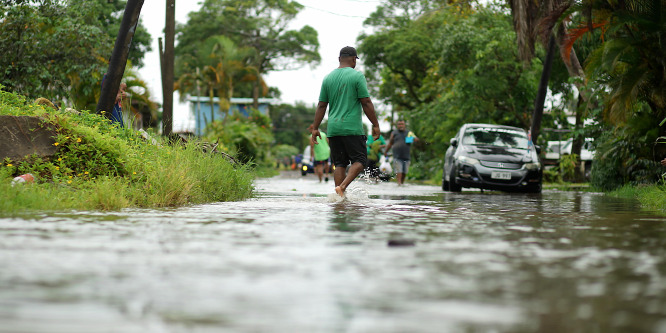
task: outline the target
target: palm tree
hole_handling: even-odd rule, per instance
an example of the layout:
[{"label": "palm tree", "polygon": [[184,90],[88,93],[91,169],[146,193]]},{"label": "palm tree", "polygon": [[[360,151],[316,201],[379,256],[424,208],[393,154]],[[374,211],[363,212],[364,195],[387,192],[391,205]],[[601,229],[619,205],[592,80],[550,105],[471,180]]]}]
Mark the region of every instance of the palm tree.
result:
[{"label": "palm tree", "polygon": [[185,73],[181,74],[176,84],[176,88],[181,92],[181,99],[187,94],[199,93],[196,89],[199,82],[209,97],[211,105],[211,121],[214,121],[213,98],[218,96],[220,113],[230,108],[230,101],[234,93],[234,88],[237,82],[247,81],[254,71],[248,64],[252,52],[251,48],[237,47],[233,41],[223,36],[213,36],[202,42],[198,55],[192,55],[183,60],[185,68],[190,69]]},{"label": "palm tree", "polygon": [[[129,63],[124,73],[123,80],[127,86],[127,93],[128,97],[122,103],[123,116],[128,120],[126,123],[131,125],[133,127],[137,127],[136,120],[138,119],[142,119],[144,125],[147,124],[157,125],[157,113],[158,107],[157,103],[151,100],[150,91],[146,82],[140,78],[138,73]],[[147,117],[150,119],[143,119]]]},{"label": "palm tree", "polygon": [[661,8],[659,1],[630,1],[622,2],[602,1],[600,2],[582,2],[578,10],[588,12],[588,24],[581,26],[571,38],[571,44],[581,35],[598,26],[603,32],[604,43],[590,55],[586,68],[589,78],[598,78],[600,82],[610,89],[609,97],[606,104],[605,115],[608,120],[615,123],[624,121],[631,116],[636,102],[645,102],[656,116],[662,118],[666,115],[666,50],[663,46],[663,42],[666,37],[666,8]]}]

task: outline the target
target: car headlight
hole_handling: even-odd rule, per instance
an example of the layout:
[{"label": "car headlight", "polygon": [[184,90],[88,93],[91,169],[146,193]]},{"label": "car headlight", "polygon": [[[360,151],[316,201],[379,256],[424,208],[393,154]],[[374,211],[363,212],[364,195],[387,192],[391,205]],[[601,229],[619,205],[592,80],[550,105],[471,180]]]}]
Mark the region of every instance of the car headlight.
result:
[{"label": "car headlight", "polygon": [[539,170],[541,166],[540,163],[527,163],[523,165],[524,169],[531,171],[535,171]]},{"label": "car headlight", "polygon": [[308,169],[309,168],[305,165],[302,166],[303,171],[307,171]]},{"label": "car headlight", "polygon": [[462,155],[460,156],[458,156],[458,161],[464,163],[472,165],[479,164],[479,160],[477,159]]}]

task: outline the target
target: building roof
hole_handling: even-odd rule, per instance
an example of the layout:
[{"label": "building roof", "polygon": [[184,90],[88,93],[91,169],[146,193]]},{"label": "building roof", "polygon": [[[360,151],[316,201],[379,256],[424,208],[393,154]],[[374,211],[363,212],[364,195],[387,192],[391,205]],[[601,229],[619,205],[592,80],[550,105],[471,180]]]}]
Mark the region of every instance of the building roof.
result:
[{"label": "building roof", "polygon": [[[253,98],[236,98],[232,97],[230,100],[230,104],[249,104],[253,103]],[[187,101],[194,102],[209,102],[210,98],[206,96],[190,96]],[[257,103],[264,104],[275,104],[279,102],[279,100],[274,98],[259,98]],[[219,97],[213,97],[213,102],[219,102]]]}]

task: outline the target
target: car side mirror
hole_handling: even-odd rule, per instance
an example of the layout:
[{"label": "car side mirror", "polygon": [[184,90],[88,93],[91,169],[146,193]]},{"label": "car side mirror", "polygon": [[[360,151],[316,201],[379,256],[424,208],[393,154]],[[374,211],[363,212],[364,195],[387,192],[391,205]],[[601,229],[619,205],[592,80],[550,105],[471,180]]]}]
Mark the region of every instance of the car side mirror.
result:
[{"label": "car side mirror", "polygon": [[542,149],[540,145],[536,145],[534,146],[537,153],[537,154],[541,154]]},{"label": "car side mirror", "polygon": [[458,140],[454,138],[453,137],[450,141],[451,146],[456,147],[457,147],[458,143]]}]

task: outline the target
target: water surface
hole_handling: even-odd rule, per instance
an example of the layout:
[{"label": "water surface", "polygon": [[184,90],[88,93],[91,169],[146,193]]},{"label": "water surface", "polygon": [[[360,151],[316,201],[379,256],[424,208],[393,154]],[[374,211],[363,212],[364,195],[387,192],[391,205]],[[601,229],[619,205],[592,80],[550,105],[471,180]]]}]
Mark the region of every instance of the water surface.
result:
[{"label": "water surface", "polygon": [[[666,219],[640,210],[635,201],[609,198],[597,193],[546,191],[539,195],[471,191],[444,193],[436,186],[355,183],[349,200],[338,202],[329,198],[333,185],[294,175],[257,180],[258,197],[247,201],[158,210],[128,210],[112,213],[88,212],[56,213],[0,218],[0,331],[5,332],[666,332]],[[396,241],[407,246],[388,246]]]}]

